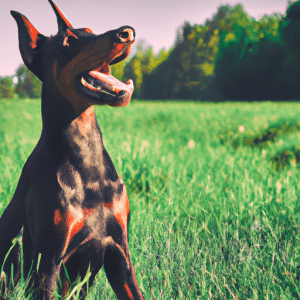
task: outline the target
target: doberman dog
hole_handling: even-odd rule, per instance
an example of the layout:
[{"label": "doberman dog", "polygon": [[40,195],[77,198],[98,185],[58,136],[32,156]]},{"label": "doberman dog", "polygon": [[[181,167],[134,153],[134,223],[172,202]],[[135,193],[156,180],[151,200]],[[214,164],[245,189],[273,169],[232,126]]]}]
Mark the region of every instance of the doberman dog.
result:
[{"label": "doberman dog", "polygon": [[[12,239],[17,236],[23,226],[23,268],[25,277],[30,278],[29,284],[34,287],[37,299],[54,299],[58,292],[65,298],[68,294],[72,283],[90,272],[88,283],[82,288],[81,297],[85,298],[87,286],[92,284],[97,273],[103,265],[108,279],[118,299],[144,299],[137,282],[129,252],[127,230],[129,218],[129,204],[125,185],[117,173],[110,157],[104,147],[101,132],[96,119],[93,105],[125,106],[129,104],[133,91],[133,83],[130,79],[125,85],[110,74],[110,65],[120,62],[128,56],[135,39],[135,31],[131,26],[124,26],[97,36],[89,29],[75,29],[54,3],[49,0],[57,18],[59,30],[55,36],[47,37],[40,33],[25,16],[15,11],[10,11],[18,26],[20,52],[25,64],[42,82],[41,106],[43,126],[41,136],[35,148],[24,165],[20,179],[13,197],[0,219],[0,269],[10,248],[12,249],[4,264],[4,272],[1,277],[6,296],[9,283],[14,280],[16,284],[20,276],[19,246],[12,247]],[[14,278],[9,278],[12,265],[14,269]],[[58,281],[59,276],[61,283],[59,288]]]}]

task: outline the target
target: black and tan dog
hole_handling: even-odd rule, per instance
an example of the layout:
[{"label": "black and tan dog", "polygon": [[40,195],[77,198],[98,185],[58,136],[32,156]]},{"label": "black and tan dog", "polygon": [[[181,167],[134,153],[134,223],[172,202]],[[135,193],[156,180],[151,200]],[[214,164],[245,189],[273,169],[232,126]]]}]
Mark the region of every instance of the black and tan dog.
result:
[{"label": "black and tan dog", "polygon": [[[134,86],[130,79],[126,85],[110,75],[110,66],[126,58],[135,39],[135,30],[127,25],[97,36],[89,29],[75,29],[53,2],[49,0],[58,20],[59,30],[56,36],[47,37],[41,34],[23,14],[13,11],[11,13],[18,25],[20,51],[25,64],[42,82],[42,112],[43,128],[39,142],[25,164],[15,194],[0,219],[0,268],[13,241],[23,226],[24,275],[29,275],[37,290],[37,299],[54,299],[55,292],[60,292],[63,297],[67,295],[70,286],[79,276],[83,278],[89,269],[91,273],[88,284],[91,285],[97,273],[103,265],[108,279],[118,299],[144,299],[137,283],[128,248],[127,227],[129,216],[129,205],[125,185],[118,175],[110,158],[103,145],[102,136],[95,115],[93,105],[126,106],[130,101]],[[14,282],[18,282],[19,272],[18,245],[11,252],[3,269],[11,271],[11,263],[14,267]],[[11,272],[7,271],[7,276],[2,276],[2,286],[7,286]],[[57,288],[58,275],[61,279],[62,288]],[[86,293],[84,286],[82,296]]]}]

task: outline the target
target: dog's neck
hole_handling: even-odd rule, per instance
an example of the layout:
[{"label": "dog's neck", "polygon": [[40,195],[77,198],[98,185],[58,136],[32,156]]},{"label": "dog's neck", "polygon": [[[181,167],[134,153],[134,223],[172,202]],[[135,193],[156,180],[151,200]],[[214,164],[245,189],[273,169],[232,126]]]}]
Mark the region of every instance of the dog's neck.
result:
[{"label": "dog's neck", "polygon": [[[73,121],[78,118],[84,119],[85,123],[92,122],[96,119],[93,108],[92,106],[88,106],[79,113],[76,113],[69,101],[58,93],[52,92],[46,84],[43,84],[42,88],[41,105],[42,115],[43,129],[49,137],[53,134],[55,136],[70,126]],[[85,111],[89,112],[91,113],[85,113]]]},{"label": "dog's neck", "polygon": [[76,114],[69,102],[65,99],[55,99],[51,98],[51,93],[48,93],[47,89],[43,88],[42,93],[42,111],[43,129],[41,138],[47,145],[50,155],[58,156],[57,159],[67,156],[71,158],[73,162],[78,168],[87,169],[91,167],[95,167],[104,174],[108,172],[111,180],[115,181],[118,176],[109,156],[104,147],[102,138],[102,134],[97,121],[93,106],[90,106],[79,115]]}]

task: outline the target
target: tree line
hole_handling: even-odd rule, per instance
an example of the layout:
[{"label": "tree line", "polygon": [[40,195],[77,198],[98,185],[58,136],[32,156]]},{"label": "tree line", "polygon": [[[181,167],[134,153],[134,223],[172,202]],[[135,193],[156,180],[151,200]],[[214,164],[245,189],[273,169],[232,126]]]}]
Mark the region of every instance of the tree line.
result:
[{"label": "tree line", "polygon": [[[300,99],[300,90],[299,86],[300,74],[300,0],[295,2],[288,1],[286,15],[275,14],[263,16],[260,20],[254,19],[245,12],[242,5],[221,5],[215,14],[202,25],[192,25],[186,21],[177,31],[177,36],[173,47],[168,50],[163,49],[156,54],[151,46],[147,46],[142,41],[138,44],[136,53],[131,58],[111,67],[112,75],[125,82],[130,78],[134,80],[135,85],[134,98],[143,99],[182,99],[219,101],[230,100],[295,100]],[[7,98],[17,96],[21,98],[40,98],[41,83],[22,64],[14,75],[17,79],[15,84],[11,77],[0,78],[0,97]]]},{"label": "tree line", "polygon": [[16,71],[16,74],[12,76],[0,77],[0,98],[12,98],[14,97],[35,99],[40,98],[41,92],[41,88],[42,84],[41,81],[30,72],[25,65],[21,64]]}]

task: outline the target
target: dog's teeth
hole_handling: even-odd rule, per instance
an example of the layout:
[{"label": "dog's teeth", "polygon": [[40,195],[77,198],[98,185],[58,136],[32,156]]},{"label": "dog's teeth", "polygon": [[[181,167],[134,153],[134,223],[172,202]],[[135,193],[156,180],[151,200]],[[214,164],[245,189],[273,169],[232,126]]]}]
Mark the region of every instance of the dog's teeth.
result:
[{"label": "dog's teeth", "polygon": [[83,77],[81,79],[81,83],[85,86],[87,86],[87,83]]},{"label": "dog's teeth", "polygon": [[116,95],[109,92],[110,91],[102,90],[102,92],[107,94],[111,96],[116,96]]}]

